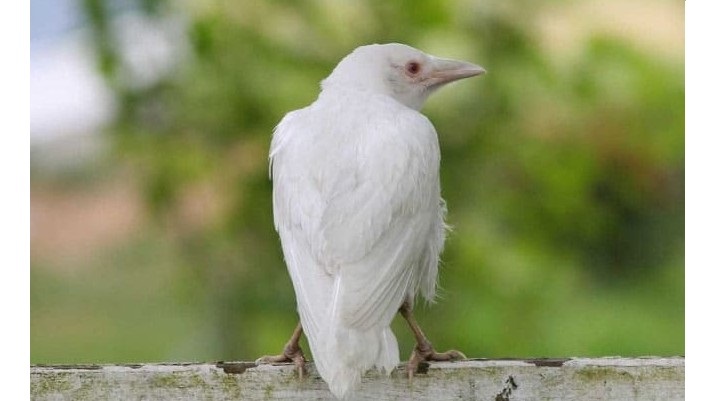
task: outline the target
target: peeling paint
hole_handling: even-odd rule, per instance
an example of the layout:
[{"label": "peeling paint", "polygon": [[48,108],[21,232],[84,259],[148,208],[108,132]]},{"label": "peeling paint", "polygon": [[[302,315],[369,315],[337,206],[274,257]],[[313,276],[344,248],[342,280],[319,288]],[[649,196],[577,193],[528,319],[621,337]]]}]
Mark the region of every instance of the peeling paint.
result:
[{"label": "peeling paint", "polygon": [[519,387],[515,381],[514,377],[510,375],[505,381],[505,385],[500,393],[496,394],[495,401],[509,401],[512,395],[514,389],[515,390]]},{"label": "peeling paint", "polygon": [[524,361],[530,363],[531,363],[538,367],[561,367],[567,362],[571,360],[570,358],[539,358],[535,359],[528,359]]},{"label": "peeling paint", "polygon": [[[627,401],[675,401],[684,399],[684,357],[667,358],[544,358],[535,360],[515,359],[489,360],[469,360],[457,362],[432,362],[425,373],[417,375],[409,382],[403,363],[390,376],[373,369],[367,373],[360,388],[359,399],[400,400],[445,400],[514,401],[518,399],[549,400],[618,399]],[[307,364],[307,376],[298,381],[293,364],[256,366],[251,362],[218,362],[206,364],[177,363],[157,364],[53,366],[31,366],[31,394],[32,401],[76,400],[80,401],[122,399],[165,401],[262,399],[329,400],[334,399],[312,363]]]},{"label": "peeling paint", "polygon": [[217,368],[222,369],[225,373],[230,374],[240,374],[244,373],[248,369],[257,367],[257,363],[247,362],[235,362],[231,363],[219,362],[216,365]]}]

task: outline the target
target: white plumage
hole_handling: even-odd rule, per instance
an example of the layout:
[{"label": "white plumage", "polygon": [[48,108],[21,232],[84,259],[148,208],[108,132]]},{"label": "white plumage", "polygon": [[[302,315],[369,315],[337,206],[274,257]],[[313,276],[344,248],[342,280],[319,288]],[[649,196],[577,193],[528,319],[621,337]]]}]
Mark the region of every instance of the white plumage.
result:
[{"label": "white plumage", "polygon": [[299,315],[319,372],[336,396],[343,397],[359,385],[361,374],[375,366],[389,373],[399,362],[398,344],[390,328],[393,317],[406,300],[411,303],[417,292],[430,301],[435,295],[439,257],[444,241],[444,204],[440,196],[439,168],[440,154],[437,135],[431,122],[418,111],[429,94],[444,83],[485,72],[480,67],[467,63],[434,58],[404,44],[362,46],[341,61],[329,77],[322,82],[322,92],[316,101],[308,107],[288,113],[276,128],[270,150],[274,219],[296,295]]}]

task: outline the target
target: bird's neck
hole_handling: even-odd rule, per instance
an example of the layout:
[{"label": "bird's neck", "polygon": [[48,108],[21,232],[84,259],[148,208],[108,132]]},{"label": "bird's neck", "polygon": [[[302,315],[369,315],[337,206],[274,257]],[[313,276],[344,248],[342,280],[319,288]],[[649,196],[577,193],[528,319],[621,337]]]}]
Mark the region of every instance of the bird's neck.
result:
[{"label": "bird's neck", "polygon": [[327,100],[346,99],[353,99],[356,101],[374,101],[378,99],[388,100],[396,103],[401,106],[409,108],[419,112],[422,108],[424,103],[423,99],[417,99],[413,103],[409,99],[403,99],[399,97],[391,91],[379,86],[363,85],[357,85],[353,83],[345,84],[339,81],[333,81],[326,79],[321,84],[322,89],[320,97]]}]

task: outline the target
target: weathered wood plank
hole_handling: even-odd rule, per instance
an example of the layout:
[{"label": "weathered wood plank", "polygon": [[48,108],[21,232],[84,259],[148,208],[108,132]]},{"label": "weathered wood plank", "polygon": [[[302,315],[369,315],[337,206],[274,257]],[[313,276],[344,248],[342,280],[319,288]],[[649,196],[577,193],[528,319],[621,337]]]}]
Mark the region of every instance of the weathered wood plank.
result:
[{"label": "weathered wood plank", "polygon": [[[431,363],[409,383],[402,366],[389,376],[369,371],[354,399],[367,400],[488,400],[492,401],[545,400],[660,400],[671,401],[684,399],[684,357],[615,358],[587,358],[519,360],[515,359],[483,360],[474,359],[455,363]],[[210,364],[65,365],[31,366],[31,395],[33,400],[298,400],[328,400],[333,398],[311,364],[307,367],[309,376],[300,381],[291,365],[267,366],[244,362],[219,363]]]}]

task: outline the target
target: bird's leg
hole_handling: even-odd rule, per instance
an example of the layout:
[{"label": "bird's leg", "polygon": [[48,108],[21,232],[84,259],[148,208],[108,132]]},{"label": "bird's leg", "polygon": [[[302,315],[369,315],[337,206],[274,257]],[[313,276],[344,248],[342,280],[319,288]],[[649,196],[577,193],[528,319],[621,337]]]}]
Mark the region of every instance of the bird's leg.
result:
[{"label": "bird's leg", "polygon": [[419,362],[430,361],[453,361],[466,359],[466,357],[461,351],[452,350],[442,353],[435,352],[434,348],[419,326],[412,313],[412,304],[407,300],[401,307],[399,311],[408,324],[416,339],[416,344],[407,365],[408,378],[412,379],[418,368]]},{"label": "bird's leg", "polygon": [[293,362],[296,367],[300,380],[306,375],[305,366],[305,358],[302,350],[299,344],[299,341],[303,332],[300,320],[289,340],[285,346],[282,354],[271,356],[263,356],[256,361],[257,364],[263,364],[282,363]]}]

